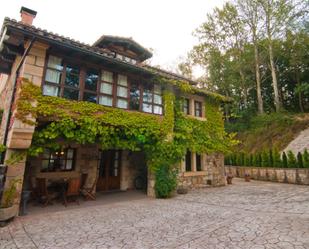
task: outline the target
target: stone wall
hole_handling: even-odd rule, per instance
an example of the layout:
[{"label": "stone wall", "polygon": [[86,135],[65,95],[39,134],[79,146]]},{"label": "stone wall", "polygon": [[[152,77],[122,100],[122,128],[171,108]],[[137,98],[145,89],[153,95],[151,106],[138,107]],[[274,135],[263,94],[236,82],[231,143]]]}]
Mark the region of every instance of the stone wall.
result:
[{"label": "stone wall", "polygon": [[184,163],[182,163],[181,170],[178,179],[178,186],[182,186],[190,189],[195,188],[199,188],[204,187],[208,185],[213,186],[223,186],[226,184],[224,168],[224,158],[222,154],[214,154],[210,155],[202,155],[202,171],[196,171],[196,168],[194,167],[195,171],[187,172],[186,173]]},{"label": "stone wall", "polygon": [[229,166],[225,166],[226,174],[231,173],[235,177],[244,177],[245,173],[250,174],[251,179],[259,180],[276,182],[296,184],[309,185],[309,169],[285,168],[279,168],[249,167]]}]

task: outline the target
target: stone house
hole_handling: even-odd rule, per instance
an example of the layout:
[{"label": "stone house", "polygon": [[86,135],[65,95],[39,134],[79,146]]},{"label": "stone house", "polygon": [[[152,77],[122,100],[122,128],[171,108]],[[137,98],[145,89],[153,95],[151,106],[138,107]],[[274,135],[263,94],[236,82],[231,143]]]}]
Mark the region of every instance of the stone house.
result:
[{"label": "stone house", "polygon": [[[43,95],[64,98],[74,101],[86,101],[128,112],[138,112],[161,117],[165,115],[164,105],[162,95],[162,85],[148,82],[149,78],[158,76],[173,80],[180,80],[186,82],[195,88],[196,82],[173,73],[150,66],[144,62],[153,55],[149,51],[130,38],[110,36],[102,36],[92,46],[43,30],[32,25],[33,20],[36,15],[35,11],[22,7],[21,12],[21,21],[5,18],[0,37],[0,76],[1,108],[3,112],[1,126],[1,142],[7,148],[2,161],[6,160],[14,153],[21,153],[31,146],[34,132],[44,120],[40,117],[32,118],[38,125],[26,124],[16,116],[17,110],[14,102],[18,99],[20,79],[25,78],[40,87]],[[11,179],[17,176],[23,180],[24,188],[35,185],[35,178],[45,178],[49,180],[66,177],[77,177],[84,173],[88,174],[86,185],[92,185],[98,176],[96,191],[124,190],[135,189],[134,180],[141,168],[147,168],[143,153],[117,149],[109,150],[101,150],[98,144],[85,145],[75,143],[56,151],[46,150],[37,157],[28,157],[7,167],[5,187]],[[219,154],[205,155],[188,152],[184,160],[179,166],[179,184],[192,188],[208,185],[219,186],[225,184],[223,156]],[[185,93],[179,90],[176,86],[171,84],[164,87],[184,99],[183,112],[189,117],[197,119],[203,122],[208,122],[205,112],[205,104],[209,93],[201,91],[195,94]],[[148,195],[153,196],[154,179],[148,171]]]}]

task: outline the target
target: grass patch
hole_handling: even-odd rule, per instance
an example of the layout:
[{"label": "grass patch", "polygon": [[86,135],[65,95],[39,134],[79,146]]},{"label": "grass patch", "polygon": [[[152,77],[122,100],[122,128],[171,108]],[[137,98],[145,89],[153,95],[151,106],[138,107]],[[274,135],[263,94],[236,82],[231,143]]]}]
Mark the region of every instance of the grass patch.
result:
[{"label": "grass patch", "polygon": [[[242,151],[248,153],[254,153],[259,152],[266,149],[275,148],[281,150],[285,148],[301,131],[309,127],[309,114],[302,114],[280,113],[274,113],[270,114],[267,114],[256,116],[252,118],[245,124],[239,124],[235,123],[228,128],[237,131],[237,126],[241,128],[238,133],[237,138],[240,142],[236,149],[238,151]],[[246,129],[243,128],[246,126]]]}]

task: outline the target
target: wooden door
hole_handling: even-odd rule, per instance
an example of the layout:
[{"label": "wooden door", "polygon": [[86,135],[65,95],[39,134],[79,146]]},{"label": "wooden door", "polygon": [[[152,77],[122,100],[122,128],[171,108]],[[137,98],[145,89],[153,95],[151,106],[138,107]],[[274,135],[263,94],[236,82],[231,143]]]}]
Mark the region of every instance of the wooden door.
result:
[{"label": "wooden door", "polygon": [[97,189],[98,191],[119,190],[120,188],[120,177],[121,155],[121,151],[117,150],[107,150],[109,151],[104,151],[100,152],[99,171],[99,176],[97,184]]}]

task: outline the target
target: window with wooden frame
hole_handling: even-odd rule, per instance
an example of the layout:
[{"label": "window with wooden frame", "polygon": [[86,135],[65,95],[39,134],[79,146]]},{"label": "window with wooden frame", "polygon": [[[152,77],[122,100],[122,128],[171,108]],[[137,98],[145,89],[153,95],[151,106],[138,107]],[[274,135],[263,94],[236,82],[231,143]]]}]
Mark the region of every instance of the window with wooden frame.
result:
[{"label": "window with wooden frame", "polygon": [[163,110],[162,91],[161,86],[157,85],[151,86],[153,85],[145,85],[143,88],[143,98],[142,111],[144,112],[158,114],[162,115],[163,114]]},{"label": "window with wooden frame", "polygon": [[99,89],[99,95],[100,93],[99,100],[99,104],[107,106],[113,106],[113,81],[114,83],[113,77],[114,79],[113,73],[105,70],[102,70],[101,73],[101,81]]},{"label": "window with wooden frame", "polygon": [[186,98],[183,100],[183,113],[187,115],[191,114],[190,113],[190,100]]},{"label": "window with wooden frame", "polygon": [[97,90],[99,78],[99,73],[97,70],[93,69],[87,69],[86,71],[84,85],[83,100],[86,101],[90,102],[97,103]]},{"label": "window with wooden frame", "polygon": [[196,153],[196,171],[202,171],[202,160],[201,155]]},{"label": "window with wooden frame", "polygon": [[75,149],[71,148],[66,148],[56,151],[52,151],[48,149],[45,149],[43,153],[42,160],[42,164],[41,171],[44,172],[66,171],[70,171],[74,170],[75,162],[75,156],[76,152]]},{"label": "window with wooden frame", "polygon": [[77,66],[70,64],[64,63],[62,59],[58,57],[50,55],[47,63],[44,83],[43,88],[43,94],[50,96],[58,96],[63,97],[68,99],[77,100],[79,99],[79,82],[80,70]]},{"label": "window with wooden frame", "polygon": [[192,165],[191,161],[192,163],[191,158],[191,152],[189,151],[188,150],[185,156],[185,170],[188,172],[192,171]]},{"label": "window with wooden frame", "polygon": [[198,101],[194,101],[194,115],[197,117],[202,117],[202,102]]},{"label": "window with wooden frame", "polygon": [[128,109],[128,80],[126,75],[118,74],[117,80],[116,97],[116,107],[126,109]]},{"label": "window with wooden frame", "polygon": [[129,109],[132,110],[140,110],[140,85],[135,83],[131,83],[130,86],[130,92],[129,105]]}]

